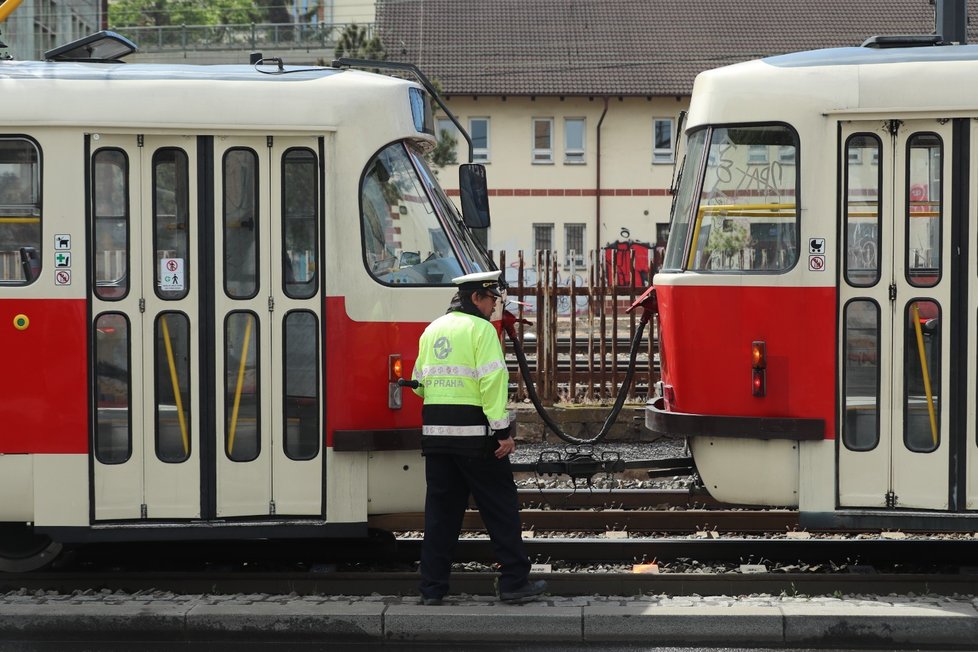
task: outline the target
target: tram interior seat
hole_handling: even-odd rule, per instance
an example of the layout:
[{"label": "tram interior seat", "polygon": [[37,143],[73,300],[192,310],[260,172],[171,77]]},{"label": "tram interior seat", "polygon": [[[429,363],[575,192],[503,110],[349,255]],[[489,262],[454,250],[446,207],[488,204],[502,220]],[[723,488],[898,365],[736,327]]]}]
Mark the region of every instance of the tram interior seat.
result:
[{"label": "tram interior seat", "polygon": [[39,255],[36,249],[32,247],[21,247],[19,251],[24,275],[27,283],[31,283],[38,278],[41,268],[41,263]]}]

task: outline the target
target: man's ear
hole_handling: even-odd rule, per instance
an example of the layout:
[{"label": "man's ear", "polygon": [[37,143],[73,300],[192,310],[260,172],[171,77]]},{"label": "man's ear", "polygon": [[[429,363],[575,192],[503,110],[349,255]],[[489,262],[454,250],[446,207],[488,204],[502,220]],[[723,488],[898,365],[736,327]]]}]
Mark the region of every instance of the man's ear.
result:
[{"label": "man's ear", "polygon": [[470,302],[474,305],[476,305],[479,298],[479,294],[478,291],[473,291],[470,295]]}]

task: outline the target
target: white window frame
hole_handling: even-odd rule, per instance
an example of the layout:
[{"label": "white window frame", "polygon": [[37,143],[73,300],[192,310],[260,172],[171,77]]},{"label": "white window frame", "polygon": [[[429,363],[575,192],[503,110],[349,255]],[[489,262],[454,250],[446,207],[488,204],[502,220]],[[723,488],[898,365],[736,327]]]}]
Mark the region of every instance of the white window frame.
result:
[{"label": "white window frame", "polygon": [[476,147],[473,138],[473,162],[480,163],[486,163],[490,162],[490,142],[491,133],[489,117],[471,117],[468,121],[469,132],[470,136],[474,133],[473,124],[479,121],[485,122],[486,143],[486,147]]},{"label": "white window frame", "polygon": [[768,146],[764,145],[749,145],[747,152],[747,165],[765,165],[769,163],[769,153]]},{"label": "white window frame", "polygon": [[[564,223],[564,266],[567,270],[573,267],[576,269],[584,269],[585,262],[586,223]],[[570,234],[571,228],[580,227],[580,250],[571,246],[571,239]],[[572,265],[571,256],[571,252],[572,248],[574,252],[574,259]]]},{"label": "white window frame", "polygon": [[783,165],[796,165],[797,148],[792,145],[780,145],[778,154],[779,162]]},{"label": "white window frame", "polygon": [[[554,118],[531,118],[531,162],[536,165],[541,164],[553,164]],[[537,131],[538,125],[546,125],[547,129],[547,138],[548,142],[546,147],[538,147],[537,138]]]},{"label": "white window frame", "polygon": [[[582,165],[586,163],[586,118],[580,117],[569,117],[564,119],[564,165]],[[569,142],[570,136],[569,125],[580,123],[581,127],[581,138],[580,147],[572,147]]]},{"label": "white window frame", "polygon": [[[535,255],[537,251],[544,251],[553,250],[554,244],[554,223],[532,223],[532,230],[533,250]],[[549,243],[549,247],[540,247],[540,240],[538,237],[538,229],[543,230],[547,230],[549,233],[548,237]]]},{"label": "white window frame", "polygon": [[[652,144],[653,148],[653,153],[652,160],[653,164],[672,164],[675,160],[675,120],[672,118],[653,118]],[[656,138],[660,124],[668,124],[669,142],[668,147],[657,147]]]}]

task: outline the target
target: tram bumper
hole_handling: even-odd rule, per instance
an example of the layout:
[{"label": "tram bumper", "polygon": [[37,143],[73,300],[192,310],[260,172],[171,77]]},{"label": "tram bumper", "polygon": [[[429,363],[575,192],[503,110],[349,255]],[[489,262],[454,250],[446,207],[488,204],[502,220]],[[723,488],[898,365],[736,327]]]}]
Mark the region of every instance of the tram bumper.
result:
[{"label": "tram bumper", "polygon": [[678,439],[703,436],[710,437],[761,439],[786,439],[798,441],[814,441],[824,439],[825,433],[824,419],[802,418],[714,415],[685,413],[666,410],[663,397],[659,397],[646,403],[645,420],[646,428],[655,435]]}]

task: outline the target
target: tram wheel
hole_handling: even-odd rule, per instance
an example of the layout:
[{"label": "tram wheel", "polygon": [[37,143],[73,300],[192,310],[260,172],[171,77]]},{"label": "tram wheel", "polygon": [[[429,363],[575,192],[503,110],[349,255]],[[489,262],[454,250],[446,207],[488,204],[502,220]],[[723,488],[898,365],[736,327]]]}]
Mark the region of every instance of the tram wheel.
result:
[{"label": "tram wheel", "polygon": [[35,533],[32,526],[20,523],[2,523],[0,527],[0,572],[28,572],[41,569],[52,563],[59,555],[63,547],[61,543],[53,541],[50,537]]}]

